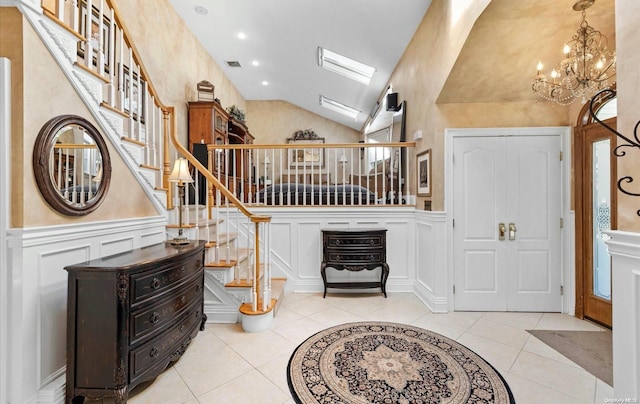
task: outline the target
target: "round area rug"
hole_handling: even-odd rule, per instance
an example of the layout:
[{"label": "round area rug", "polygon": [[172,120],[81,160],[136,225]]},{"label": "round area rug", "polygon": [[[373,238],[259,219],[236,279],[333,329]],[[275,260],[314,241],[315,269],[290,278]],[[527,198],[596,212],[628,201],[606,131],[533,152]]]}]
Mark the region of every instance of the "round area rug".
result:
[{"label": "round area rug", "polygon": [[512,393],[502,376],[482,358],[461,344],[434,332],[407,325],[385,322],[357,322],[344,324],[326,329],[312,336],[296,348],[288,364],[287,377],[292,396],[299,403],[456,403],[515,403]]}]

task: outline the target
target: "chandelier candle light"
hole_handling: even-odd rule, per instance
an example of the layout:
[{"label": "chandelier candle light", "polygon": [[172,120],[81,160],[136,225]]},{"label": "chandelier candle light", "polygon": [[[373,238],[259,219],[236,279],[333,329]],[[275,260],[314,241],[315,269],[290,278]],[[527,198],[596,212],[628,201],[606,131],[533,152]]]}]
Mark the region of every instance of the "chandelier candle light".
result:
[{"label": "chandelier candle light", "polygon": [[564,45],[564,59],[551,72],[549,81],[542,71],[543,67],[542,62],[538,63],[536,76],[533,80],[532,88],[535,93],[547,100],[556,102],[563,105],[569,105],[580,97],[583,104],[596,92],[610,87],[609,79],[615,76],[615,65],[616,61],[615,52],[607,50],[607,38],[600,32],[591,27],[586,20],[586,9],[593,5],[596,0],[579,0],[573,6],[574,11],[582,11],[582,21],[576,34]]}]

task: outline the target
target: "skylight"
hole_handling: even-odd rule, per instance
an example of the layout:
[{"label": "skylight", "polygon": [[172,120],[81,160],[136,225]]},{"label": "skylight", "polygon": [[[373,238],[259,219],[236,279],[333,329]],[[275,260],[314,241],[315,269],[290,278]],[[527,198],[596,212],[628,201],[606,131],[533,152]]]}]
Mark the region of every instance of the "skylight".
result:
[{"label": "skylight", "polygon": [[330,110],[344,115],[356,120],[360,111],[336,101],[320,95],[320,104],[321,106]]},{"label": "skylight", "polygon": [[328,70],[364,84],[369,85],[371,81],[372,77],[375,72],[375,68],[369,66],[349,58],[323,48],[319,46],[318,51],[318,62],[320,66]]}]

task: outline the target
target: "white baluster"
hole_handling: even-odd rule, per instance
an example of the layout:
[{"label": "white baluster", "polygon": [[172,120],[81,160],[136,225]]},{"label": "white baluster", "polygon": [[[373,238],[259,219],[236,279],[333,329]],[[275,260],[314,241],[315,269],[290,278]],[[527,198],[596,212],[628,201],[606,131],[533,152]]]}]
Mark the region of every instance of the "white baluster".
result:
[{"label": "white baluster", "polygon": [[86,40],[85,45],[85,63],[86,67],[92,70],[93,51],[92,38],[92,19],[93,11],[92,0],[87,0],[87,6],[85,18],[85,31],[83,34]]},{"label": "white baluster", "polygon": [[109,61],[108,59],[109,74],[108,97],[109,103],[112,107],[116,107],[116,78],[115,49],[116,33],[115,16],[114,11],[112,8],[110,11],[109,43]]},{"label": "white baluster", "polygon": [[65,17],[65,9],[64,11],[65,6],[65,2],[63,1],[57,1],[57,6],[56,15],[59,20],[66,22]]},{"label": "white baluster", "polygon": [[134,84],[134,62],[133,58],[132,49],[128,47],[128,81],[125,82],[125,88],[126,96],[128,100],[128,108],[127,131],[129,138],[135,138],[133,118],[134,104],[133,92]]},{"label": "white baluster", "polygon": [[80,8],[77,0],[72,0],[72,11],[71,22],[71,26],[75,32],[79,32],[79,24]]},{"label": "white baluster", "polygon": [[146,124],[148,133],[147,136],[149,136],[149,131],[151,136],[150,145],[150,159],[149,164],[154,167],[157,167],[158,162],[156,153],[157,153],[156,145],[158,136],[156,126],[156,112],[159,110],[155,104],[155,97],[150,95],[149,105],[151,103],[151,115],[149,118],[149,123]]},{"label": "white baluster", "polygon": [[120,33],[119,38],[119,49],[118,72],[118,94],[119,106],[120,111],[124,111],[125,109],[124,79],[124,31],[120,29],[117,31]]},{"label": "white baluster", "polygon": [[104,66],[105,62],[104,53],[104,43],[105,39],[103,29],[104,31],[104,0],[100,0],[99,6],[98,37],[97,65],[99,75],[102,76],[104,75]]},{"label": "white baluster", "polygon": [[140,65],[136,65],[136,84],[137,92],[133,95],[135,96],[136,106],[134,111],[137,118],[135,122],[136,128],[135,135],[135,139],[144,143],[146,143],[146,140],[143,135],[142,131],[143,109],[142,103],[142,99],[145,89],[142,87],[144,82],[141,81],[141,72]]}]

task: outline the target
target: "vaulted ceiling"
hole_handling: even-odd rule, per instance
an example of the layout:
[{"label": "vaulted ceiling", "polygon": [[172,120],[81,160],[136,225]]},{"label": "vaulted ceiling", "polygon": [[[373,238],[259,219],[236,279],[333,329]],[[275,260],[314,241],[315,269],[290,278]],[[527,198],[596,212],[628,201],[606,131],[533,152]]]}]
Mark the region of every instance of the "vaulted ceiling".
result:
[{"label": "vaulted ceiling", "polygon": [[[169,1],[246,100],[283,100],[360,131],[372,108],[384,89],[389,78],[432,0],[177,0]],[[317,55],[319,46],[369,65],[376,69],[370,85],[364,85],[319,67]],[[320,94],[361,111],[356,121],[319,106]],[[226,61],[238,61],[242,67],[229,67]],[[246,39],[237,39],[240,32],[246,35]],[[251,64],[255,60],[258,66]]]},{"label": "vaulted ceiling", "polygon": [[[246,100],[284,100],[357,130],[361,130],[369,112],[384,89],[394,69],[432,0],[332,0],[312,1],[290,0],[169,0]],[[437,103],[477,103],[526,102],[539,100],[530,90],[537,63],[541,60],[547,72],[562,58],[562,46],[575,34],[581,20],[581,13],[571,9],[576,0],[492,0],[476,22],[438,98]],[[317,54],[319,45],[375,67],[376,72],[370,85],[366,86],[318,67]],[[597,0],[586,12],[587,22],[609,38],[609,47],[615,49],[614,0]],[[319,106],[319,95],[334,99],[362,111],[355,121]],[[242,67],[229,67],[226,61],[238,61]],[[247,37],[242,40],[236,36],[242,31]],[[254,60],[259,62],[258,66],[251,65]]]}]

